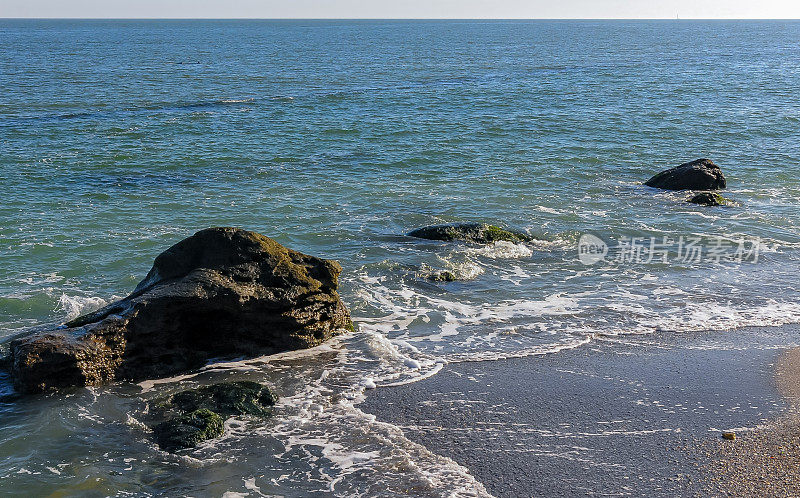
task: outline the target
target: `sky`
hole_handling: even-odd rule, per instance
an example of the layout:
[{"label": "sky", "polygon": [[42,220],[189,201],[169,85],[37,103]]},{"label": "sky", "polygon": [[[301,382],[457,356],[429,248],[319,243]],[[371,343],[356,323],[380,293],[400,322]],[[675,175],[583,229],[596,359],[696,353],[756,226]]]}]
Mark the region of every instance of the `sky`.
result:
[{"label": "sky", "polygon": [[674,19],[678,16],[683,19],[741,18],[748,19],[800,19],[800,0],[498,0],[221,0],[0,0],[0,18],[18,17],[75,18],[522,18],[526,19],[549,18],[661,18]]}]

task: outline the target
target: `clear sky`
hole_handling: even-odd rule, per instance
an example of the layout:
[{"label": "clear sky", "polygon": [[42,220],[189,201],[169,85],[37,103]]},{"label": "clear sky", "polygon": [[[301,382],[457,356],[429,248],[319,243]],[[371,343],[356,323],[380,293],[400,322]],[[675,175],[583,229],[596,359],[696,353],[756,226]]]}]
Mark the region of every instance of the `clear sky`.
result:
[{"label": "clear sky", "polygon": [[675,18],[678,14],[682,19],[699,18],[800,18],[800,0],[282,0],[5,0],[0,0],[0,17],[147,18],[582,18]]}]

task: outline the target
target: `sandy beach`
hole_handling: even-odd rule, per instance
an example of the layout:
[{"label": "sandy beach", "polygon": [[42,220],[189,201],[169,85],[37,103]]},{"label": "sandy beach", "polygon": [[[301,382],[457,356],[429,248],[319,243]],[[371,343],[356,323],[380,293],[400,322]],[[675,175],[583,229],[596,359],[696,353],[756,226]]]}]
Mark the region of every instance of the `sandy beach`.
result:
[{"label": "sandy beach", "polygon": [[704,492],[740,496],[800,496],[800,480],[797,475],[800,464],[800,419],[797,412],[800,407],[800,348],[784,351],[779,358],[775,372],[777,388],[789,404],[787,411],[766,428],[744,434],[733,441],[708,443],[706,450],[711,459],[705,470],[707,481]]},{"label": "sandy beach", "polygon": [[[375,390],[361,408],[399,426],[411,439],[465,466],[495,496],[676,495],[731,494],[740,496],[764,493],[787,496],[796,493],[797,434],[786,421],[791,405],[784,396],[797,394],[797,352],[783,356],[797,327],[746,329],[713,333],[666,334],[662,336],[600,337],[585,347],[550,355],[486,362],[452,364],[434,378],[416,384]],[[733,431],[739,436],[735,442],[721,439],[722,431]]]}]

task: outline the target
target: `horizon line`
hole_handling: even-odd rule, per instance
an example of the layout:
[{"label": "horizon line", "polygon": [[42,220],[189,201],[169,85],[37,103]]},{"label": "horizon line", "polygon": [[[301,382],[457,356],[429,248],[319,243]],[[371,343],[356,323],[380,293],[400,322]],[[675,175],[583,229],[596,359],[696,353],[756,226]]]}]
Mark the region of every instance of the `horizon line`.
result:
[{"label": "horizon line", "polygon": [[309,21],[337,20],[342,21],[426,21],[527,21],[567,21],[571,20],[592,21],[609,21],[613,20],[626,21],[800,21],[800,18],[744,18],[734,17],[700,18],[640,17],[607,17],[589,18],[575,17],[553,18],[510,18],[478,17],[474,18],[442,17],[322,17],[315,18],[311,17],[178,17],[43,17],[22,16],[18,17],[0,17],[0,20],[106,20],[111,21],[120,20],[182,20],[186,21],[203,20],[251,20],[274,21],[286,20]]}]

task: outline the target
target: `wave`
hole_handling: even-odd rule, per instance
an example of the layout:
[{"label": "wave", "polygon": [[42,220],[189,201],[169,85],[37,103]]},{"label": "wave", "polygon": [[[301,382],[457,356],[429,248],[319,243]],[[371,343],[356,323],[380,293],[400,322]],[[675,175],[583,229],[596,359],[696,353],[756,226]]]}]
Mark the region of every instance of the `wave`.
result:
[{"label": "wave", "polygon": [[98,310],[109,303],[105,299],[98,297],[74,296],[69,296],[63,293],[59,298],[56,310],[61,312],[66,316],[66,320],[70,320],[84,314]]},{"label": "wave", "polygon": [[293,102],[296,98],[315,99],[324,101],[333,100],[339,100],[360,94],[384,91],[399,91],[432,86],[446,86],[462,85],[465,81],[453,79],[397,85],[373,86],[365,86],[353,88],[343,91],[322,90],[309,92],[297,96],[277,95],[258,97],[228,97],[216,99],[182,103],[162,103],[143,105],[137,105],[104,111],[82,110],[58,114],[46,113],[13,116],[0,122],[0,127],[9,127],[30,122],[76,120],[80,119],[103,118],[157,111],[175,111],[220,108],[233,105],[248,104],[286,103]]},{"label": "wave", "polygon": [[273,101],[278,102],[286,99],[280,96],[275,98],[259,99],[254,97],[240,98],[226,98],[183,103],[170,103],[166,102],[156,104],[138,105],[107,110],[89,110],[55,114],[45,112],[33,114],[14,116],[0,122],[0,127],[9,127],[34,122],[66,121],[92,119],[99,119],[120,118],[148,112],[183,111],[211,111],[222,108],[244,104]]},{"label": "wave", "polygon": [[800,301],[757,298],[733,302],[730,298],[698,295],[675,285],[658,285],[658,279],[650,280],[654,285],[638,288],[618,286],[613,290],[556,292],[538,299],[515,299],[477,303],[453,294],[430,294],[422,288],[380,277],[376,278],[361,274],[358,283],[358,295],[371,315],[357,318],[361,328],[414,347],[421,354],[427,354],[442,362],[461,361],[479,361],[545,354],[583,345],[599,335],[649,334],[663,332],[718,331],[751,326],[777,326],[800,322]]},{"label": "wave", "polygon": [[469,254],[496,259],[507,259],[526,258],[532,256],[533,250],[524,243],[514,243],[506,241],[499,241],[477,248],[468,248],[464,251]]},{"label": "wave", "polygon": [[[382,386],[411,382],[434,375],[442,368],[440,363],[416,354],[415,348],[368,331],[339,336],[316,348],[257,358],[212,364],[195,373],[140,383],[143,395],[155,402],[168,392],[234,375],[269,383],[282,395],[271,419],[261,420],[246,419],[229,421],[223,438],[193,450],[186,456],[201,465],[208,466],[209,459],[221,455],[236,463],[243,485],[305,493],[332,493],[337,495],[360,496],[388,493],[399,496],[437,495],[490,497],[486,490],[464,467],[407,439],[399,427],[379,421],[358,408],[372,382]],[[269,446],[269,465],[266,471],[257,454],[248,450]],[[245,492],[234,487],[230,492]]]}]

